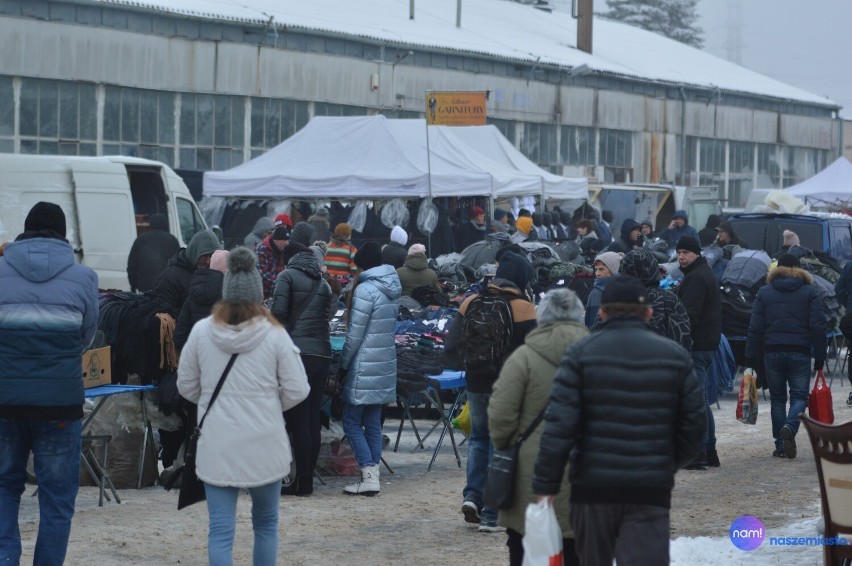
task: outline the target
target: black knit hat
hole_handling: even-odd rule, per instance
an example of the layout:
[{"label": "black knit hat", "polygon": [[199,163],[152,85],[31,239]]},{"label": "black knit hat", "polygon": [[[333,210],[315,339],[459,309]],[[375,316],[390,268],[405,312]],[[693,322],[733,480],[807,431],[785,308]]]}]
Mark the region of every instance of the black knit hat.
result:
[{"label": "black knit hat", "polygon": [[66,238],[66,220],[65,215],[60,206],[50,202],[40,201],[33,206],[26,217],[24,227],[25,231],[29,232],[44,231],[51,231],[62,238]]},{"label": "black knit hat", "polygon": [[801,264],[799,258],[792,254],[788,253],[785,253],[778,257],[778,266],[783,267],[801,267]]},{"label": "black knit hat", "polygon": [[649,305],[649,303],[646,289],[638,279],[628,276],[618,276],[609,282],[606,286],[601,296],[601,305],[617,303],[622,304]]},{"label": "black knit hat", "polygon": [[699,242],[695,238],[688,236],[682,236],[678,241],[676,247],[676,251],[684,250],[692,252],[698,255],[701,255],[701,248]]},{"label": "black knit hat", "polygon": [[313,234],[313,227],[306,222],[299,222],[292,230],[289,239],[291,243],[298,243],[306,247],[308,247],[311,243],[311,238]]},{"label": "black knit hat", "polygon": [[381,248],[376,242],[367,242],[364,246],[357,251],[354,257],[354,262],[358,268],[365,271],[373,268],[382,265]]},{"label": "black knit hat", "polygon": [[284,224],[280,224],[282,225],[277,226],[271,235],[270,240],[279,240],[289,241],[291,236],[291,230]]}]

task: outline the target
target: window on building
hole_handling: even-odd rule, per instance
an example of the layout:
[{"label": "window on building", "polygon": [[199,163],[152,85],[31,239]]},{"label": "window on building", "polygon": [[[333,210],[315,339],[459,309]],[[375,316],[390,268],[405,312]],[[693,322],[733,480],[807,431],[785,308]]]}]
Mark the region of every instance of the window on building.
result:
[{"label": "window on building", "polygon": [[252,149],[252,157],[258,155],[282,142],[306,125],[309,119],[308,108],[308,103],[299,101],[256,98],[251,98],[251,134],[250,141]]},{"label": "window on building", "polygon": [[[24,78],[21,83],[19,132],[21,136],[21,152],[38,154],[91,155],[95,154],[97,105],[95,85],[68,81],[58,81]],[[11,95],[11,79],[7,79],[9,99],[3,94],[4,82],[0,79],[0,137],[5,130],[11,132],[14,126],[14,104]],[[8,127],[4,125],[4,112],[10,122]]]},{"label": "window on building", "polygon": [[699,145],[699,167],[698,184],[703,186],[716,185],[723,191],[725,172],[725,149],[726,141],[708,138],[701,138]]},{"label": "window on building", "polygon": [[527,122],[524,125],[520,143],[520,151],[526,155],[530,160],[542,166],[548,166],[558,164],[557,131],[557,125],[533,123]]},{"label": "window on building", "polygon": [[561,154],[562,162],[567,165],[595,166],[595,132],[594,128],[571,126],[562,126],[561,130]]},{"label": "window on building", "polygon": [[827,151],[810,148],[794,147],[783,147],[783,170],[782,187],[788,187],[797,184],[814,175],[823,169],[827,166]]},{"label": "window on building", "polygon": [[173,164],[175,131],[174,108],[174,94],[150,90],[108,86],[104,88],[103,154],[121,154],[163,161],[169,165]]},{"label": "window on building", "polygon": [[515,122],[511,120],[494,119],[489,117],[487,120],[487,124],[495,126],[509,141],[514,147],[516,138],[516,131]]},{"label": "window on building", "polygon": [[2,144],[4,138],[11,138],[14,134],[14,118],[15,114],[13,84],[12,77],[0,76],[0,144]]},{"label": "window on building", "polygon": [[604,182],[631,182],[633,175],[633,133],[628,131],[612,130],[600,128],[599,132],[597,166],[604,166]]},{"label": "window on building", "polygon": [[754,144],[746,142],[729,142],[729,149],[728,207],[745,207],[749,195],[754,187]]},{"label": "window on building", "polygon": [[180,104],[180,144],[179,155],[181,168],[201,170],[218,170],[229,169],[243,162],[243,148],[245,144],[245,97],[236,96],[197,94],[182,94]]},{"label": "window on building", "polygon": [[778,146],[771,144],[758,144],[757,169],[757,186],[763,188],[776,188],[780,187],[781,179],[781,165]]}]

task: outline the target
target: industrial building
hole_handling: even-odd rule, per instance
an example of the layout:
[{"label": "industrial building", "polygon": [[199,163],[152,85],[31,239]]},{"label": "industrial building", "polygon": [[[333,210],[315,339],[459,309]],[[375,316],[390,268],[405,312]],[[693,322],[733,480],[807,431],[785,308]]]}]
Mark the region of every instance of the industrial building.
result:
[{"label": "industrial building", "polygon": [[592,46],[577,49],[577,22],[569,11],[546,11],[508,0],[371,0],[235,1],[169,0],[0,0],[0,152],[87,155],[123,154],[155,159],[181,170],[223,170],[242,163],[287,139],[314,117],[382,114],[394,118],[425,117],[426,90],[488,91],[488,119],[530,159],[555,174],[588,177],[603,182],[663,182],[719,186],[730,206],[742,206],[753,187],[786,187],[815,174],[843,152],[843,125],[837,104],[658,35],[594,17]]}]

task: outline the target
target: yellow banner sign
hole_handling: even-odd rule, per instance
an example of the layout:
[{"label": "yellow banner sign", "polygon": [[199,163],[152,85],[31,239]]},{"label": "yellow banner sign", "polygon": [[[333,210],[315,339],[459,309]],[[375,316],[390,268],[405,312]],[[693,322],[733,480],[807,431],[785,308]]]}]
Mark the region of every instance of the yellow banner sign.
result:
[{"label": "yellow banner sign", "polygon": [[463,126],[486,125],[486,92],[426,92],[426,104],[427,124],[432,125]]}]

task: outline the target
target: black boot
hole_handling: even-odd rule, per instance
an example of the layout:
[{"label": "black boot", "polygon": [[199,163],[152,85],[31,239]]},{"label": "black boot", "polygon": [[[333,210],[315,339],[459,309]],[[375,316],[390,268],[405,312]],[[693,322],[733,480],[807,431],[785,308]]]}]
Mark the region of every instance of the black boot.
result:
[{"label": "black boot", "polygon": [[299,497],[312,495],[313,491],[313,477],[296,476],[293,482],[286,486],[282,486],[281,495],[290,496],[297,496]]}]

